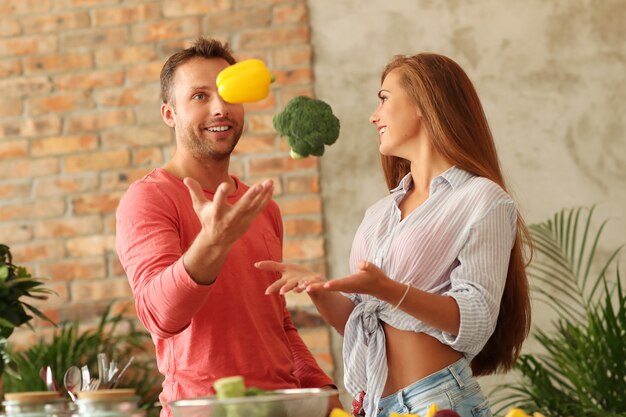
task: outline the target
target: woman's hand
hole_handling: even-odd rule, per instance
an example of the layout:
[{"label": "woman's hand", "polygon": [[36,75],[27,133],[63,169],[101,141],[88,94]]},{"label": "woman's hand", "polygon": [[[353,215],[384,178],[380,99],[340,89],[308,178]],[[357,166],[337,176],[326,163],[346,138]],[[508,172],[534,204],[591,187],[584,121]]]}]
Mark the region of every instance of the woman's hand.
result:
[{"label": "woman's hand", "polygon": [[348,318],[354,308],[354,304],[347,298],[337,292],[325,290],[324,286],[326,282],[322,275],[314,272],[305,266],[293,264],[288,264],[271,261],[263,261],[255,263],[255,267],[262,270],[281,273],[281,277],[267,288],[265,293],[268,294],[278,293],[283,294],[287,292],[292,291],[299,293],[306,291],[315,305],[323,319],[337,330],[342,336]]},{"label": "woman's hand", "polygon": [[278,293],[283,294],[290,291],[300,293],[304,291],[309,292],[333,291],[338,292],[366,294],[380,298],[386,291],[389,284],[395,284],[382,270],[372,263],[365,261],[359,261],[359,271],[354,274],[341,278],[326,281],[321,274],[317,274],[306,267],[301,265],[280,263],[271,261],[256,262],[255,267],[262,270],[281,273],[281,277],[266,289],[266,294]]},{"label": "woman's hand", "polygon": [[316,287],[321,287],[325,281],[322,275],[314,272],[302,265],[280,263],[273,261],[263,261],[255,263],[255,267],[261,270],[281,273],[281,278],[276,281],[267,288],[265,294],[279,293],[284,294],[292,290],[297,293],[307,290],[315,284]]},{"label": "woman's hand", "polygon": [[359,270],[354,274],[341,278],[331,280],[321,285],[319,289],[331,291],[340,291],[346,293],[355,293],[371,295],[375,297],[380,298],[385,289],[392,281],[382,270],[375,265],[367,261],[361,260],[358,265]]}]

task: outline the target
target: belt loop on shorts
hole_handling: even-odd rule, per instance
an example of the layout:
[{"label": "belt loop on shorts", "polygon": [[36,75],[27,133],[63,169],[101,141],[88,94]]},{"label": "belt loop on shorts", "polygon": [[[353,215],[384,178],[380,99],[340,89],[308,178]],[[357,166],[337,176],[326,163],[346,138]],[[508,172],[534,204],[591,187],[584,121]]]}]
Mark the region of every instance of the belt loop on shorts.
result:
[{"label": "belt loop on shorts", "polygon": [[402,389],[397,392],[396,399],[399,404],[405,405],[406,403],[405,398],[405,394],[406,394],[404,389]]},{"label": "belt loop on shorts", "polygon": [[456,363],[447,367],[450,373],[456,381],[459,388],[462,389],[464,388],[464,384],[463,380],[460,375],[455,366],[457,364]]}]

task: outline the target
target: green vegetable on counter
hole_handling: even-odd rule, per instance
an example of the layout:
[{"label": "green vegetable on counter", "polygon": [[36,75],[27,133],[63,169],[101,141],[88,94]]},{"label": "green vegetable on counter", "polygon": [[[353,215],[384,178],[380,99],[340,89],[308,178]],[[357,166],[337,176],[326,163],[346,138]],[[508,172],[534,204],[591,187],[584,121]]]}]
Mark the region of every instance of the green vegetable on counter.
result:
[{"label": "green vegetable on counter", "polygon": [[269,391],[254,387],[246,388],[243,376],[232,376],[218,379],[214,382],[213,386],[216,392],[217,399],[223,400],[222,399],[252,396],[270,395],[272,393]]},{"label": "green vegetable on counter", "polygon": [[246,389],[243,376],[230,376],[232,377],[227,377],[216,380],[213,385],[214,389],[215,389],[217,398],[221,400],[223,399],[241,397],[245,396]]},{"label": "green vegetable on counter", "polygon": [[[271,392],[255,387],[246,388],[243,376],[232,376],[219,379],[214,382],[213,386],[216,392],[216,396],[220,400],[245,397],[271,395]],[[271,415],[277,417],[283,415],[278,408],[281,404],[274,404],[266,402],[258,403],[232,404],[223,405],[223,408],[215,411],[214,416],[221,417],[268,417]]]},{"label": "green vegetable on counter", "polygon": [[326,145],[333,145],[339,136],[340,128],[340,121],[333,113],[331,107],[324,101],[303,96],[297,96],[289,101],[282,112],[275,115],[273,119],[273,125],[281,136],[286,136],[291,150],[290,154],[293,159],[300,159],[310,155],[317,156],[322,156]]}]

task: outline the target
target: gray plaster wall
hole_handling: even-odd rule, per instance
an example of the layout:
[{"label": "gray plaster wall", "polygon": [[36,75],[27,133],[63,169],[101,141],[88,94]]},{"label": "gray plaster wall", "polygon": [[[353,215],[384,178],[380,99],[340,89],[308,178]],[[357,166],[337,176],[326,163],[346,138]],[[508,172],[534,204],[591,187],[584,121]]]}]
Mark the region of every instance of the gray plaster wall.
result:
[{"label": "gray plaster wall", "polygon": [[[562,208],[598,204],[598,219],[613,218],[607,231],[604,249],[611,249],[626,241],[626,139],[625,122],[626,75],[626,0],[447,0],[309,0],[313,42],[316,95],[331,104],[342,123],[342,133],[337,143],[321,159],[322,192],[325,216],[327,263],[330,278],[345,275],[352,237],[366,208],[373,202],[387,193],[380,168],[376,131],[367,119],[376,106],[381,69],[393,55],[431,51],[450,56],[465,69],[477,88],[493,132],[506,179],[524,217],[529,223],[541,221]],[[341,339],[336,333],[333,338],[336,360],[341,361]],[[535,306],[535,323],[541,326],[542,306]],[[489,386],[494,380],[482,379],[482,383]]]}]

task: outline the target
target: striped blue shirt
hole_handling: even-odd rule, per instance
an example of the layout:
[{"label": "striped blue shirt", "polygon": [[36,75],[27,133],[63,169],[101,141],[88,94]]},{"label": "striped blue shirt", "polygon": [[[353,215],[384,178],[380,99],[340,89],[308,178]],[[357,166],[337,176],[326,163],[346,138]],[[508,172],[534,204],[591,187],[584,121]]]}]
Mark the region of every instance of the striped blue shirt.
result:
[{"label": "striped blue shirt", "polygon": [[382,322],[398,329],[425,333],[461,352],[470,360],[483,348],[495,328],[516,230],[516,207],[509,195],[493,182],[455,167],[452,167],[431,181],[429,198],[402,220],[399,205],[412,184],[412,176],[407,174],[389,196],[380,200],[368,209],[354,239],[350,259],[350,271],[356,273],[358,260],[366,260],[375,264],[391,278],[427,292],[452,296],[460,308],[460,328],[458,334],[451,334],[426,324],[400,310],[392,311],[392,306],[371,296],[360,294],[344,294],[356,304],[346,324],[343,349],[346,388],[354,395],[362,390],[366,391],[364,408],[368,416],[374,416],[387,378],[385,339]]}]

